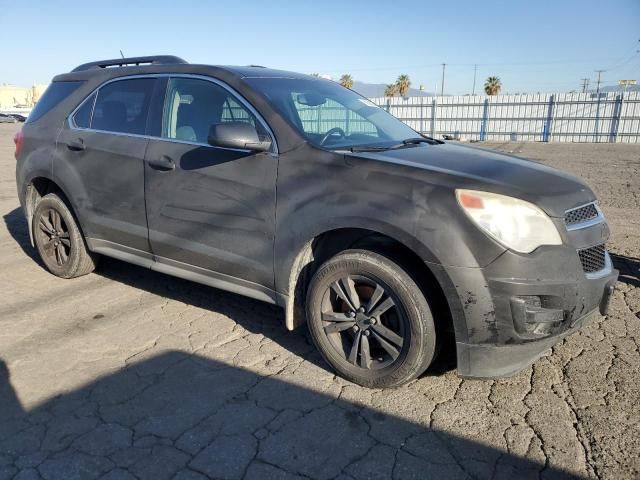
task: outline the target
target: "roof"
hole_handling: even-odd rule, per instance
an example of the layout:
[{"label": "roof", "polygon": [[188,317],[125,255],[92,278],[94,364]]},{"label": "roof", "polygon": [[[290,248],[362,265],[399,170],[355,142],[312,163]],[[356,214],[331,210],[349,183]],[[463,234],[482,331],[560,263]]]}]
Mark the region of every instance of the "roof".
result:
[{"label": "roof", "polygon": [[252,65],[248,66],[232,66],[225,65],[215,67],[225,69],[238,75],[242,78],[293,78],[297,79],[304,78],[316,78],[309,75],[288,71]]}]

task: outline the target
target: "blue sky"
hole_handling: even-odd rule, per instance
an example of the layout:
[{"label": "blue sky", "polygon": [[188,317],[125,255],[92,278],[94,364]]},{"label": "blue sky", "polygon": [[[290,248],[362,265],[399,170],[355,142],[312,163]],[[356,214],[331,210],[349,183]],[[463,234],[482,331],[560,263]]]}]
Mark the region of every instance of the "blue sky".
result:
[{"label": "blue sky", "polygon": [[[117,57],[121,48],[127,56],[174,53],[194,63],[227,64],[258,64],[308,73],[316,72],[337,76],[348,72],[357,80],[374,83],[392,83],[401,72],[409,75],[415,88],[422,83],[428,91],[440,90],[441,63],[447,63],[445,93],[456,94],[471,93],[474,64],[478,64],[478,86],[489,74],[501,77],[505,92],[566,91],[579,88],[581,78],[588,77],[595,83],[595,69],[606,69],[602,80],[610,85],[621,78],[640,78],[640,0],[621,0],[435,1],[353,1],[343,0],[251,1],[139,0],[98,2],[80,1],[0,0],[0,23],[4,28],[0,61],[0,83],[30,84],[48,82],[53,75],[90,60]],[[16,41],[7,42],[7,34],[17,33]]]}]

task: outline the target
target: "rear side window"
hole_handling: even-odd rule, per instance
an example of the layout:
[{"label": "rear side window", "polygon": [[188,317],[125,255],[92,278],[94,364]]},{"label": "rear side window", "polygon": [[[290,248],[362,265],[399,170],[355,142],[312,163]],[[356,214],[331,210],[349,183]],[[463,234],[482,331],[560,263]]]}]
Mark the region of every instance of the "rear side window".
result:
[{"label": "rear side window", "polygon": [[73,117],[73,122],[77,128],[90,128],[91,124],[91,117],[93,110],[96,95],[94,92],[90,97],[86,99],[77,111]]},{"label": "rear side window", "polygon": [[117,81],[110,83],[99,89],[93,112],[93,117],[90,124],[92,129],[112,132],[145,135],[147,118],[154,85],[155,79],[142,78]]},{"label": "rear side window", "polygon": [[34,122],[47,113],[78,88],[83,82],[81,81],[69,81],[65,82],[52,82],[38,101],[26,120],[26,123]]}]

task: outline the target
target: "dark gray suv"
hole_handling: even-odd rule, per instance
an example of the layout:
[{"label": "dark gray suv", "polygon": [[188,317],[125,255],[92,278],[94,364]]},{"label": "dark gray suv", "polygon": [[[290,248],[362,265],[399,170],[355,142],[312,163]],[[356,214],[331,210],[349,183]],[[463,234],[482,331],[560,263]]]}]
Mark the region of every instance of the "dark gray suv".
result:
[{"label": "dark gray suv", "polygon": [[243,67],[192,65],[176,57],[160,56],[93,62],[56,77],[16,137],[17,185],[32,241],[49,271],[68,279],[92,272],[101,254],[283,306],[287,329],[307,324],[313,340],[329,364],[343,376],[364,386],[379,387],[398,385],[424,373],[440,349],[456,348],[458,374],[475,377],[509,376],[528,365],[562,337],[577,330],[592,314],[605,313],[617,276],[605,247],[609,231],[592,190],[577,178],[531,161],[424,137],[356,93],[328,80],[255,66]]}]

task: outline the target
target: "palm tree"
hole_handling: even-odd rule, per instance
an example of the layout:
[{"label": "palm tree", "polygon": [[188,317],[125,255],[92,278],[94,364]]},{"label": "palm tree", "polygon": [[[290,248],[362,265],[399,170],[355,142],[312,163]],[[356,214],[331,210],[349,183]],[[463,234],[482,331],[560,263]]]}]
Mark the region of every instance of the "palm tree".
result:
[{"label": "palm tree", "polygon": [[404,74],[401,74],[398,78],[396,82],[397,88],[400,95],[400,96],[405,97],[408,95],[410,88],[411,83],[408,75]]},{"label": "palm tree", "polygon": [[318,73],[311,73],[310,75],[314,77],[319,78],[320,74]]},{"label": "palm tree", "polygon": [[354,82],[350,74],[343,74],[338,82],[344,87],[350,89],[353,87]]},{"label": "palm tree", "polygon": [[385,89],[384,94],[387,97],[395,97],[398,93],[398,85],[394,83],[395,84],[388,84]]},{"label": "palm tree", "polygon": [[487,78],[484,85],[484,90],[487,95],[493,96],[499,94],[502,87],[501,81],[500,81],[499,77],[493,76]]}]

